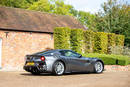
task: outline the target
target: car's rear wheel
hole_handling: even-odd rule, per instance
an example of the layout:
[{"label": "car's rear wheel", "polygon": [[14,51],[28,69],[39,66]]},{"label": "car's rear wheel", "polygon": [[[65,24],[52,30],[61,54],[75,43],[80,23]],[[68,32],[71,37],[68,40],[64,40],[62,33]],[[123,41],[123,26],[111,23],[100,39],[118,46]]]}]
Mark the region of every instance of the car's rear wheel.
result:
[{"label": "car's rear wheel", "polygon": [[58,61],[54,63],[53,69],[53,73],[56,75],[63,75],[64,71],[65,71],[65,67],[63,63],[64,62]]},{"label": "car's rear wheel", "polygon": [[103,71],[103,67],[104,69],[103,64],[103,63],[99,61],[97,61],[94,65],[95,73],[102,73]]}]

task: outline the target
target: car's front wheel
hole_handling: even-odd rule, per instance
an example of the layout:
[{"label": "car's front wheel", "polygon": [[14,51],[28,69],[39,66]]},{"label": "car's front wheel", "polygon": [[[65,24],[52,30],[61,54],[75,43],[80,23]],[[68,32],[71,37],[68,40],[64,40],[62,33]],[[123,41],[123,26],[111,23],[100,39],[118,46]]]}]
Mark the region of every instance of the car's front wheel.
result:
[{"label": "car's front wheel", "polygon": [[103,67],[104,69],[103,63],[99,61],[97,61],[97,63],[96,61],[94,65],[95,73],[102,73],[103,71]]},{"label": "car's front wheel", "polygon": [[63,63],[64,62],[58,61],[54,63],[53,69],[53,73],[56,75],[62,75],[63,74],[65,70],[65,67]]}]

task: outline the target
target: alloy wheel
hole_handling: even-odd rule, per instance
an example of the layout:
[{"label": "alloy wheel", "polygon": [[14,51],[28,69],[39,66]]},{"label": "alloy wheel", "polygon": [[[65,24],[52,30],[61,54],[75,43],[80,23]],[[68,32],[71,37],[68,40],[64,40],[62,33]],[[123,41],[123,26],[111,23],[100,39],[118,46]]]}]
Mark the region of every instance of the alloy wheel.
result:
[{"label": "alloy wheel", "polygon": [[103,70],[103,64],[100,62],[96,62],[95,65],[95,69],[96,73],[101,73]]},{"label": "alloy wheel", "polygon": [[56,62],[55,67],[55,73],[58,75],[62,75],[64,72],[64,64],[61,62]]}]

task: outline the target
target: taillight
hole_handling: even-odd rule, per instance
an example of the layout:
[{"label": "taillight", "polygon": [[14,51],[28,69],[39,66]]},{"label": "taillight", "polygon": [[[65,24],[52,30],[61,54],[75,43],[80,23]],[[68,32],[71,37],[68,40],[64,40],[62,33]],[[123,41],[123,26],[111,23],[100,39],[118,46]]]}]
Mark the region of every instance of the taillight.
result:
[{"label": "taillight", "polygon": [[44,61],[45,59],[45,57],[43,55],[41,58],[41,61]]}]

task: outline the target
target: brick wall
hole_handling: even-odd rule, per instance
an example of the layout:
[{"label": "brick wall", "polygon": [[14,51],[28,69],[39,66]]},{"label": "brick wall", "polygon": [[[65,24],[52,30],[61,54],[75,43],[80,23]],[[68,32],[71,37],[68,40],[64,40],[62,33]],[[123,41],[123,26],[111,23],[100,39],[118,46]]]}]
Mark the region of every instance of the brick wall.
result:
[{"label": "brick wall", "polygon": [[2,70],[8,70],[6,71],[15,70],[22,70],[24,63],[24,56],[27,54],[29,54],[44,50],[48,48],[52,48],[54,47],[53,42],[54,44],[52,37],[52,35],[50,34],[42,33],[38,33],[22,32],[13,32],[7,31],[10,33],[6,33],[6,31],[0,31],[0,37],[2,40]]}]

